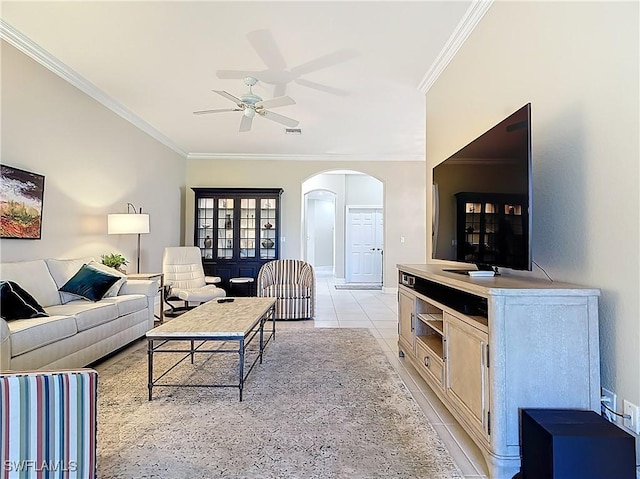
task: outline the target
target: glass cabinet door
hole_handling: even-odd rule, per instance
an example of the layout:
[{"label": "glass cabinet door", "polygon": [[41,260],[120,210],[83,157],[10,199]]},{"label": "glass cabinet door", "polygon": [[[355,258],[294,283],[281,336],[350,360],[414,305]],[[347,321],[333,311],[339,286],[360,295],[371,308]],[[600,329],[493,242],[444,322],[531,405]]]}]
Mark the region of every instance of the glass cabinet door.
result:
[{"label": "glass cabinet door", "polygon": [[217,198],[218,203],[217,226],[218,235],[217,240],[217,259],[233,259],[234,235],[233,225],[234,223],[234,199],[230,198]]},{"label": "glass cabinet door", "polygon": [[260,259],[276,259],[276,238],[277,232],[275,228],[276,222],[276,208],[275,199],[260,199]]},{"label": "glass cabinet door", "polygon": [[201,249],[203,258],[208,259],[213,258],[213,242],[214,208],[214,199],[210,198],[200,198],[198,202],[196,226],[197,230],[197,244]]},{"label": "glass cabinet door", "polygon": [[246,199],[240,199],[240,224],[239,235],[240,245],[239,254],[241,259],[248,258],[256,258],[256,199],[244,198]]}]

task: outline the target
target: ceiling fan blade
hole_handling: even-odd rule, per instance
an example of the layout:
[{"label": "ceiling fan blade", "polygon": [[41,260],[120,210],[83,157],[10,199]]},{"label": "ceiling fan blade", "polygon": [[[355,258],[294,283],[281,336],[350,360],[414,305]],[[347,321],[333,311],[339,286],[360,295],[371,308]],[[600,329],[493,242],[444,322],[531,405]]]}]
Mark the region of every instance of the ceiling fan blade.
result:
[{"label": "ceiling fan blade", "polygon": [[276,113],[265,110],[259,112],[259,114],[270,120],[274,121],[289,127],[294,127],[298,125],[299,121],[293,119]]},{"label": "ceiling fan blade", "polygon": [[206,110],[194,111],[193,114],[199,115],[204,114],[217,113],[221,112],[242,111],[242,109],[238,108],[234,109],[218,109]]},{"label": "ceiling fan blade", "polygon": [[234,96],[225,91],[211,90],[226,98],[237,104],[240,108],[241,106],[242,108],[243,102],[241,99]]},{"label": "ceiling fan blade", "polygon": [[351,93],[345,90],[344,90],[329,86],[323,85],[318,83],[303,79],[295,79],[295,83],[314,89],[324,92],[339,96],[347,96]]},{"label": "ceiling fan blade", "polygon": [[255,77],[258,72],[249,71],[229,70],[216,70],[216,76],[221,79],[242,79],[248,76],[253,76]]},{"label": "ceiling fan blade", "polygon": [[265,29],[249,32],[247,35],[249,41],[261,59],[268,68],[274,70],[286,70],[286,64],[271,32]]},{"label": "ceiling fan blade", "polygon": [[323,56],[292,68],[290,72],[296,76],[298,76],[320,70],[352,59],[360,55],[356,50],[344,49],[346,50],[340,50]]},{"label": "ceiling fan blade", "polygon": [[255,107],[260,107],[266,109],[279,107],[292,105],[296,104],[295,100],[288,96],[281,96],[272,99],[261,101],[256,103]]},{"label": "ceiling fan blade", "polygon": [[287,83],[285,82],[280,82],[275,84],[275,86],[273,96],[276,97],[284,96],[286,92]]},{"label": "ceiling fan blade", "polygon": [[253,117],[248,117],[244,115],[243,114],[241,121],[239,129],[239,132],[243,132],[250,131],[252,126]]}]

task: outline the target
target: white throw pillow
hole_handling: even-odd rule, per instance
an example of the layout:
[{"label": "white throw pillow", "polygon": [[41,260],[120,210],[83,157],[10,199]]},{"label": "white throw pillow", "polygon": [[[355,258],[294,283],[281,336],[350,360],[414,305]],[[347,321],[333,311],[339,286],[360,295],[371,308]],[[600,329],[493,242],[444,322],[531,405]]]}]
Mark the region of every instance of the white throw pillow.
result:
[{"label": "white throw pillow", "polygon": [[118,295],[120,289],[126,280],[126,275],[115,269],[107,266],[94,260],[92,260],[89,265],[99,270],[103,271],[107,273],[115,276],[119,276],[120,278],[107,292],[103,297],[114,297]]},{"label": "white throw pillow", "polygon": [[[48,268],[57,286],[58,290],[68,282],[80,269],[84,264],[88,264],[95,259],[92,257],[84,257],[86,258],[70,259],[45,259]],[[77,296],[68,293],[60,292],[60,298],[61,304],[65,304],[71,301],[78,300]]]}]

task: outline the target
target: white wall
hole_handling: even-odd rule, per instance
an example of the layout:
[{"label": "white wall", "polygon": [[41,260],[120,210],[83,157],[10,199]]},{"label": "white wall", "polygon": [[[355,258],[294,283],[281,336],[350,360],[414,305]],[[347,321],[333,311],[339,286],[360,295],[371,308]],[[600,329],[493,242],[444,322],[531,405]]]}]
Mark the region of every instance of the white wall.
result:
[{"label": "white wall", "polygon": [[334,242],[336,247],[334,254],[334,268],[333,272],[334,278],[337,282],[344,282],[345,278],[344,250],[345,238],[345,209],[346,187],[346,179],[344,174],[322,173],[308,178],[303,182],[301,191],[303,195],[312,190],[326,190],[334,193],[335,211],[335,223]]},{"label": "white wall", "polygon": [[335,202],[333,198],[318,199],[309,198],[307,205],[307,215],[308,233],[312,236],[315,245],[311,262],[315,268],[329,267],[333,267],[334,261],[334,237],[335,215]]},{"label": "white wall", "polygon": [[345,201],[346,205],[355,206],[381,206],[383,202],[383,184],[377,179],[370,176],[362,175],[355,175],[351,174],[345,176],[346,186],[346,196]]},{"label": "white wall", "polygon": [[129,271],[135,271],[137,239],[135,235],[107,235],[107,213],[126,213],[126,203],[130,202],[149,213],[151,233],[142,236],[141,271],[160,271],[164,246],[179,244],[181,223],[181,198],[184,187],[185,160],[181,157],[8,44],[1,42],[2,92],[1,159],[4,164],[45,175],[42,240],[0,239],[2,262],[51,257],[78,257],[88,255],[98,258],[104,253],[121,252],[130,260]]},{"label": "white wall", "polygon": [[[528,102],[532,102],[533,186],[533,257],[554,279],[600,288],[602,292],[599,305],[602,385],[617,392],[620,410],[624,398],[640,406],[640,279],[639,234],[640,230],[639,147],[639,2],[504,2],[494,4],[426,96],[427,152],[427,184],[431,184],[431,171],[433,167],[493,125]],[[538,269],[531,275],[542,276]]]},{"label": "white wall", "polygon": [[[385,198],[383,207],[387,216],[385,220],[386,224],[384,278],[385,287],[395,288],[397,281],[396,263],[425,263],[425,219],[426,213],[425,162],[343,162],[337,163],[325,161],[215,160],[187,160],[186,221],[184,244],[193,244],[194,194],[190,187],[282,187],[284,191],[282,198],[282,233],[286,239],[282,245],[282,258],[302,258],[301,245],[305,235],[302,226],[302,182],[316,174],[335,169],[352,169],[376,177],[384,183]],[[406,237],[405,243],[400,243],[400,236]],[[344,219],[336,218],[336,224]]]}]

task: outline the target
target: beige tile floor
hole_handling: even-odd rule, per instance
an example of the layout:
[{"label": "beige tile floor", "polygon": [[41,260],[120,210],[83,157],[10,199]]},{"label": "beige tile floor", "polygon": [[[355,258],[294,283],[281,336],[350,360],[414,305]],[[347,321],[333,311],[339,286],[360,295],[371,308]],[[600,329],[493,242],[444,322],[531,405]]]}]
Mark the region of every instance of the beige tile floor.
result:
[{"label": "beige tile floor", "polygon": [[316,315],[314,320],[296,321],[279,321],[276,329],[305,328],[368,328],[377,340],[392,365],[396,369],[448,449],[456,463],[463,473],[465,478],[488,478],[488,473],[484,460],[479,450],[410,364],[398,358],[397,339],[397,295],[375,290],[337,290],[330,276],[319,273],[317,277]]}]

